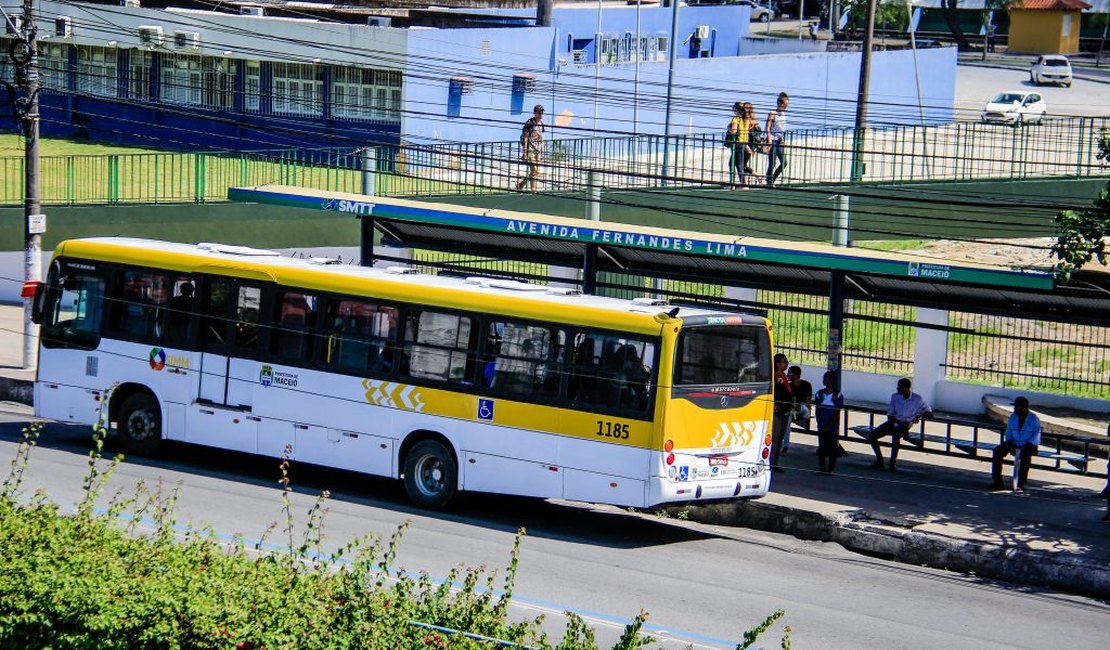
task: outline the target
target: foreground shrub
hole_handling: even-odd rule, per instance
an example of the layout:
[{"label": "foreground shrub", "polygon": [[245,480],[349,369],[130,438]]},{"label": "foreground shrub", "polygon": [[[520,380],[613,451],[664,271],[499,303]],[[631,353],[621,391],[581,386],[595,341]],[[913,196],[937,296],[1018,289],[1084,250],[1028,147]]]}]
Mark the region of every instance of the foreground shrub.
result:
[{"label": "foreground shrub", "polygon": [[[106,462],[101,456],[104,429],[96,430],[82,497],[74,514],[65,514],[44,494],[25,495],[20,489],[39,426],[28,427],[0,493],[0,648],[104,649],[177,648],[189,649],[305,649],[492,648],[514,643],[533,648],[582,649],[597,648],[592,629],[571,613],[562,640],[552,641],[541,632],[542,617],[512,622],[508,617],[524,530],[518,532],[501,585],[486,568],[457,568],[438,584],[426,574],[413,575],[392,566],[407,523],[385,541],[372,536],[353,541],[334,553],[321,554],[327,492],[318,497],[301,532],[296,530],[290,499],[288,460],[281,462],[285,526],[272,526],[267,536],[282,534],[283,552],[264,551],[265,540],[249,547],[239,536],[229,543],[218,540],[213,531],[179,526],[175,520],[176,489],[141,484],[132,495],[115,494],[104,513],[94,507],[121,457]],[[652,641],[640,633],[648,615],[642,613],[629,624],[615,649],[640,648]],[[741,647],[748,647],[779,613],[746,633]]]}]

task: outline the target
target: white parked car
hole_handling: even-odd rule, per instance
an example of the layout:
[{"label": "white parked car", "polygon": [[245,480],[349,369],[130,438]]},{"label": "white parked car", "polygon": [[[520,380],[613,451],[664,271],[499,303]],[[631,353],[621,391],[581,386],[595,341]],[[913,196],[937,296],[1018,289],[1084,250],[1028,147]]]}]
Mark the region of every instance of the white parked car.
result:
[{"label": "white parked car", "polygon": [[1030,70],[1030,81],[1036,85],[1047,84],[1060,84],[1069,88],[1072,84],[1072,69],[1066,56],[1058,55],[1043,55],[1034,61]]},{"label": "white parked car", "polygon": [[1014,125],[1021,123],[1040,123],[1044,118],[1047,111],[1047,105],[1040,93],[1019,91],[1006,91],[998,94],[987,104],[981,113],[981,121],[985,123],[1000,123]]}]

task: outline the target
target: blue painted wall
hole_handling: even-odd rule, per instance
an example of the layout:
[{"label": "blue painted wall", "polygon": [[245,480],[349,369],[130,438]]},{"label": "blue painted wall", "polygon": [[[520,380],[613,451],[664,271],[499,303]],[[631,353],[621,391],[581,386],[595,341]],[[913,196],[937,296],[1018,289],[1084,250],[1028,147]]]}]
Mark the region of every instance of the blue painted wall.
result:
[{"label": "blue painted wall", "polygon": [[[467,66],[471,74],[488,81],[489,87],[462,97],[455,118],[446,115],[447,80],[407,85],[405,137],[409,142],[464,141],[516,141],[530,105],[545,104],[549,138],[586,137],[595,127],[604,134],[663,133],[668,63],[642,63],[637,74],[635,65],[556,65],[553,72],[527,68],[535,77],[536,91],[523,97],[524,114],[513,112],[509,95],[512,73],[544,58],[541,31],[555,28],[530,28],[530,36],[519,39],[514,53],[493,48],[482,66]],[[738,100],[752,101],[761,120],[773,107],[776,95],[782,90],[791,94],[790,124],[792,128],[848,127],[854,122],[860,53],[819,53],[676,60],[671,133],[698,133],[722,131],[729,119],[731,103]],[[874,52],[872,65],[870,125],[920,123],[912,51]],[[952,120],[957,55],[954,48],[936,48],[917,52],[927,123],[944,123]],[[456,51],[457,34],[440,32],[422,39],[422,47],[440,47],[439,56]],[[433,107],[432,114],[417,114],[417,107]]]}]

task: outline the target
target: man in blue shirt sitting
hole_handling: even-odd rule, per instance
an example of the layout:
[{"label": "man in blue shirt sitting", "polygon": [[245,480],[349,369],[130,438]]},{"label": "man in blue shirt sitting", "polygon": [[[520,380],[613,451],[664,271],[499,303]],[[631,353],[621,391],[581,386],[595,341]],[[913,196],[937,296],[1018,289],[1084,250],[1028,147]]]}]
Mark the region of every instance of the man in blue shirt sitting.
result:
[{"label": "man in blue shirt sitting", "polygon": [[1029,401],[1025,396],[1018,396],[1013,403],[1014,410],[1009,418],[1001,444],[994,449],[992,463],[992,489],[1000,489],[1004,486],[1001,474],[1003,460],[1007,454],[1013,453],[1016,458],[1018,449],[1020,453],[1018,480],[1015,490],[1022,490],[1026,483],[1032,458],[1036,453],[1041,440],[1041,424],[1037,415],[1029,411]]}]

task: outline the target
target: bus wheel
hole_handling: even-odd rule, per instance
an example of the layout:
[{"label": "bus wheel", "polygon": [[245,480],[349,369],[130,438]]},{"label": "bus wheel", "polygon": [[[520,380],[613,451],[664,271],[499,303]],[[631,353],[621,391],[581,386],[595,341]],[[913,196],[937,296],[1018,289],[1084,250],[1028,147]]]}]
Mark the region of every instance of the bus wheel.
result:
[{"label": "bus wheel", "polygon": [[125,453],[141,456],[148,456],[155,453],[161,442],[161,413],[156,400],[148,393],[136,393],[125,400],[120,408],[117,425],[121,445]]},{"label": "bus wheel", "polygon": [[404,468],[404,486],[409,499],[418,506],[440,509],[447,506],[455,496],[457,490],[458,474],[457,465],[450,451],[442,444],[433,440],[426,440],[416,444],[406,456]]}]

